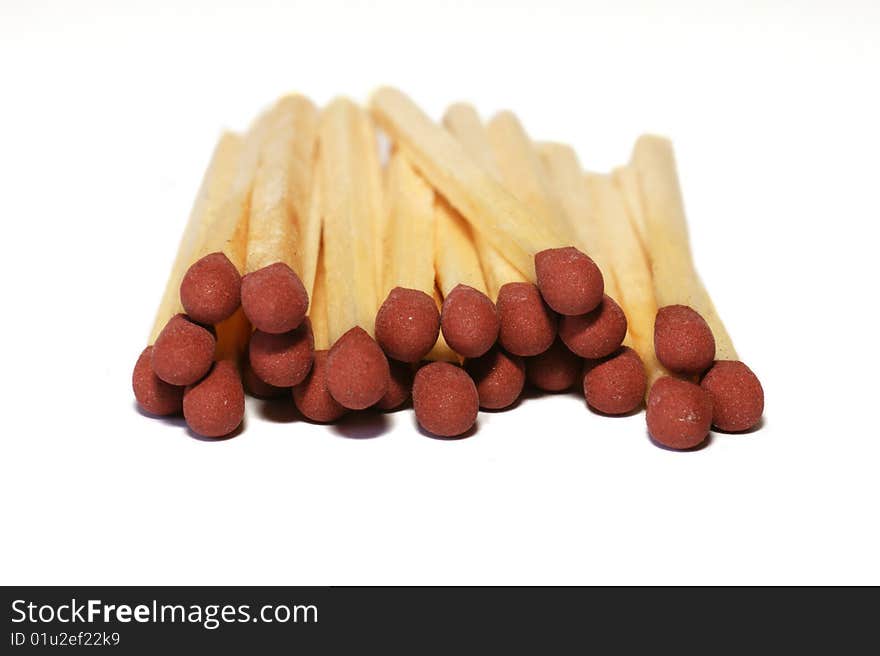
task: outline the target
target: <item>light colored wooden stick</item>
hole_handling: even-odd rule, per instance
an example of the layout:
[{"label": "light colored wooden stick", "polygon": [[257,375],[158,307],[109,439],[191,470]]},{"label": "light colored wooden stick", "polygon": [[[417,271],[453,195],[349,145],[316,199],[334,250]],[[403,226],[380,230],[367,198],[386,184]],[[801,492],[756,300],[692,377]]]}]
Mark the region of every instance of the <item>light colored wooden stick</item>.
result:
[{"label": "light colored wooden stick", "polygon": [[602,244],[602,235],[597,224],[594,207],[587,186],[584,181],[584,173],[574,149],[566,144],[554,143],[542,143],[537,146],[547,174],[550,187],[567,218],[567,222],[571,230],[575,245],[590,256],[599,266],[603,273],[609,268]]},{"label": "light colored wooden stick", "polygon": [[184,312],[179,295],[180,284],[189,266],[201,256],[201,246],[205,239],[205,232],[212,226],[217,224],[224,212],[231,195],[231,188],[238,172],[245,141],[240,135],[227,132],[222,135],[216,146],[198,192],[186,226],[149,335],[148,344],[152,344],[170,318],[176,314]]},{"label": "light colored wooden stick", "polygon": [[321,239],[323,215],[322,208],[322,175],[320,163],[320,156],[316,149],[314,155],[312,185],[309,195],[309,205],[302,233],[301,270],[300,277],[311,299],[316,285],[319,254],[321,248]]},{"label": "light colored wooden stick", "polygon": [[388,218],[384,252],[385,274],[383,288],[381,296],[385,297],[395,286],[418,290],[430,295],[434,292],[435,268],[432,255],[435,250],[435,220],[434,191],[414,169],[402,152],[393,151],[386,172],[386,195]]},{"label": "light colored wooden stick", "polygon": [[294,95],[281,98],[269,112],[269,125],[261,147],[258,167],[255,175],[251,194],[247,252],[245,272],[249,273],[281,261],[301,275],[303,261],[305,257],[303,236],[312,188],[314,153],[317,137],[318,113],[313,103],[303,96]]},{"label": "light colored wooden stick", "polygon": [[332,345],[329,339],[327,311],[328,307],[328,302],[326,284],[326,274],[324,266],[323,248],[319,253],[309,311],[309,316],[316,350],[328,350]]},{"label": "light colored wooden stick", "polygon": [[502,185],[525,205],[534,217],[564,239],[565,246],[574,243],[573,231],[562,208],[555,197],[545,168],[534,144],[517,117],[511,111],[501,111],[488,122],[487,130],[497,166],[500,172]]},{"label": "light colored wooden stick", "polygon": [[366,113],[349,99],[339,98],[330,103],[322,114],[320,124],[320,161],[322,181],[324,267],[326,278],[329,341],[333,343],[344,333],[357,325],[373,336],[375,315],[380,302],[377,281],[378,230],[382,222],[381,171],[378,164],[377,145],[374,130]]},{"label": "light colored wooden stick", "polygon": [[706,320],[715,338],[717,360],[739,360],[726,329],[695,268],[691,251],[685,214],[672,145],[668,139],[646,134],[637,140],[632,156],[632,164],[638,175],[641,202],[644,210],[645,230],[653,277],[655,293],[659,307],[676,304],[689,305]]},{"label": "light colored wooden stick", "polygon": [[603,235],[603,242],[616,286],[616,299],[624,310],[628,321],[628,344],[639,354],[645,366],[649,389],[657,379],[670,373],[659,363],[654,353],[653,338],[654,322],[657,309],[650,267],[640,248],[637,235],[627,214],[627,207],[620,192],[608,175],[588,174],[587,179],[595,204],[599,227]]},{"label": "light colored wooden stick", "polygon": [[471,234],[471,228],[458,212],[448,204],[444,198],[436,196],[435,207],[436,235],[435,255],[434,259],[437,285],[445,298],[459,284],[467,285],[485,294],[487,289],[480,262]]},{"label": "light colored wooden stick", "polygon": [[[469,155],[497,180],[501,182],[501,175],[496,164],[486,129],[475,109],[470,105],[463,103],[455,103],[448,108],[443,119],[444,126],[460,143]],[[526,282],[526,277],[515,267],[479,232],[472,231],[473,240],[480,260],[490,299],[497,299],[498,292],[503,285],[509,282]]]},{"label": "light colored wooden stick", "polygon": [[623,197],[631,223],[637,234],[640,245],[646,258],[650,261],[647,249],[647,241],[644,212],[642,205],[638,174],[633,166],[622,166],[614,169],[612,173],[613,181],[620,191]]},{"label": "light colored wooden stick", "polygon": [[470,157],[462,146],[445,130],[432,121],[407,97],[395,89],[385,88],[376,91],[371,100],[371,109],[377,121],[395,143],[407,153],[415,166],[441,195],[488,240],[506,256],[531,281],[535,280],[533,257],[537,252],[565,245],[565,240],[531,213],[524,205],[508,192],[484,169]]}]

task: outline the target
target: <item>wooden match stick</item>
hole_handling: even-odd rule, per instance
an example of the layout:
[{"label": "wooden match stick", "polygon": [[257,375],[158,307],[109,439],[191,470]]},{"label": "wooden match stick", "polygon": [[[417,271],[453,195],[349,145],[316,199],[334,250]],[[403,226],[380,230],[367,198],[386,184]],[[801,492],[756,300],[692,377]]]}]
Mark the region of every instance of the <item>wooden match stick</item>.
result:
[{"label": "wooden match stick", "polygon": [[257,330],[274,334],[286,333],[297,328],[305,317],[308,306],[308,293],[298,274],[305,260],[314,261],[315,253],[305,253],[305,247],[318,248],[316,243],[306,244],[303,238],[309,211],[317,130],[318,113],[312,102],[303,96],[293,95],[280,99],[269,113],[269,125],[263,141],[251,195],[245,275],[242,284],[242,305],[250,321]]},{"label": "wooden match stick", "polygon": [[461,216],[444,198],[437,196],[435,202],[436,241],[435,256],[436,281],[443,296],[443,304],[441,314],[441,329],[447,345],[464,358],[478,358],[490,349],[498,337],[499,322],[494,304],[486,294],[486,285],[472,236],[471,228]]},{"label": "wooden match stick", "polygon": [[376,316],[375,324],[376,340],[389,357],[401,362],[413,363],[421,360],[435,345],[440,329],[440,316],[433,298],[435,273],[432,255],[435,247],[435,215],[433,190],[414,170],[404,154],[396,150],[392,155],[387,169],[386,196],[388,217],[384,250],[385,276],[382,288],[388,292]]},{"label": "wooden match stick", "polygon": [[608,176],[589,176],[596,197],[612,268],[617,282],[619,298],[627,315],[632,346],[644,363],[648,389],[646,418],[650,435],[658,444],[675,449],[688,449],[700,445],[708,435],[712,414],[711,400],[701,388],[691,382],[673,377],[663,366],[654,353],[653,338],[656,303],[650,266],[643,254],[633,222],[639,220],[629,218],[626,207],[634,205],[624,202],[621,191]]},{"label": "wooden match stick", "polygon": [[321,115],[319,138],[322,196],[324,263],[326,282],[329,339],[333,344],[327,358],[327,386],[334,399],[348,409],[363,409],[377,403],[388,390],[390,370],[384,353],[372,337],[378,302],[377,232],[382,223],[381,171],[378,164],[376,135],[369,118],[361,108],[349,100],[341,98],[330,103]]},{"label": "wooden match stick", "polygon": [[[740,361],[729,334],[696,270],[691,252],[681,191],[671,142],[661,137],[647,135],[638,139],[633,151],[632,164],[638,175],[641,202],[644,209],[645,231],[654,280],[654,288],[660,305],[655,332],[655,348],[663,361],[661,350],[672,353],[676,362],[687,361],[687,369],[696,373],[712,368],[703,378],[702,385],[712,397],[714,405],[713,423],[722,430],[733,431],[747,430],[757,425],[763,413],[764,399],[763,388],[754,373]],[[693,342],[689,324],[676,319],[689,309],[693,309],[706,323],[714,340],[714,351],[711,357],[683,358],[677,355]]]},{"label": "wooden match stick", "polygon": [[[501,183],[501,175],[496,164],[486,129],[474,107],[465,103],[456,103],[449,107],[443,117],[443,123],[447,130],[456,138],[471,157],[497,180]],[[527,282],[526,277],[515,267],[478,231],[472,231],[472,235],[482,267],[490,299],[497,299],[501,287],[508,282]]]}]

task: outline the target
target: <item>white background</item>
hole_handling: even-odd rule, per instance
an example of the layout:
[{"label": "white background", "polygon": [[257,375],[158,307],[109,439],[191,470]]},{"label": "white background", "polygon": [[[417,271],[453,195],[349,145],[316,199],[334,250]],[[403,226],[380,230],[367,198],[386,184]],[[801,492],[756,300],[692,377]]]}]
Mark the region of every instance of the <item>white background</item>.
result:
[{"label": "white background", "polygon": [[[220,8],[221,3],[3,1],[0,5],[0,221],[3,249],[2,452],[0,456],[0,582],[9,584],[724,583],[880,583],[878,514],[880,447],[877,417],[877,255],[880,212],[880,11],[876,2],[441,2],[286,2],[260,8]],[[435,441],[416,432],[411,411],[341,428],[316,427],[251,404],[244,434],[218,444],[192,438],[180,423],[146,419],[133,406],[129,373],[148,331],[186,216],[215,139],[223,127],[242,129],[261,108],[286,91],[300,90],[322,103],[339,93],[362,99],[378,84],[395,84],[437,117],[450,101],[470,100],[486,115],[514,108],[534,138],[570,141],[588,168],[602,171],[627,160],[634,137],[647,130],[671,135],[676,146],[698,264],[743,357],[763,379],[768,404],[764,429],[749,435],[718,435],[704,450],[680,455],[649,444],[642,415],[615,420],[592,415],[575,395],[529,399],[512,412],[480,415],[477,435],[461,441]]]}]

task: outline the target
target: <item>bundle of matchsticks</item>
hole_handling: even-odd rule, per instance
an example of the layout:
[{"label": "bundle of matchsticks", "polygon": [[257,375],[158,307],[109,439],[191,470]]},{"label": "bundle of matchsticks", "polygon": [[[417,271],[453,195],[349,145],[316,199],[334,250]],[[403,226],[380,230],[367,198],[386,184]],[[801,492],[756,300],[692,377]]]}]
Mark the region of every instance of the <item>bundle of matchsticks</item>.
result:
[{"label": "bundle of matchsticks", "polygon": [[[132,388],[143,412],[160,416],[182,414],[193,433],[208,437],[233,435],[245,416],[245,394],[289,401],[311,422],[330,423],[353,411],[390,411],[411,404],[422,430],[444,438],[471,434],[479,411],[514,407],[526,384],[550,393],[582,388],[588,408],[608,416],[630,415],[644,405],[648,431],[656,445],[684,451],[703,445],[712,427],[725,432],[749,431],[760,423],[764,405],[762,384],[740,358],[694,266],[671,143],[662,137],[641,136],[627,164],[608,174],[586,173],[569,145],[533,142],[513,113],[502,111],[485,124],[470,105],[454,104],[437,124],[399,90],[384,87],[373,94],[366,109],[347,99],[336,99],[321,110],[300,94],[283,97],[242,135],[225,133],[216,147],[192,210],[146,347],[135,364]],[[386,162],[380,155],[380,131],[392,146]]]}]

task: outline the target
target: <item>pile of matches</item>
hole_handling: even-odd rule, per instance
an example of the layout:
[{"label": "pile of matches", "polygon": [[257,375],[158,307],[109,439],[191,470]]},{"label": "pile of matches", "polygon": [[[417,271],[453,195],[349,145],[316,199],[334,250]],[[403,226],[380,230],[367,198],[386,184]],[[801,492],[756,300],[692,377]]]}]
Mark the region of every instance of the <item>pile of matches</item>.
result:
[{"label": "pile of matches", "polygon": [[[629,163],[609,174],[584,173],[570,146],[533,142],[513,113],[501,112],[485,125],[470,105],[453,104],[438,125],[398,90],[383,87],[372,96],[367,110],[347,99],[337,99],[321,110],[299,94],[282,98],[242,135],[224,133],[214,152],[186,228],[148,344],[134,367],[133,388],[141,409],[156,416],[182,414],[193,433],[208,437],[226,436],[240,427],[245,411],[245,389],[255,397],[288,399],[311,422],[334,422],[349,411],[389,411],[411,402],[422,430],[443,437],[465,435],[474,426],[479,408],[498,410],[514,405],[527,383],[548,393],[582,387],[588,407],[605,415],[626,415],[646,404],[647,428],[655,443],[675,450],[700,446],[713,426],[722,431],[745,431],[759,424],[764,405],[761,382],[740,359],[694,266],[672,148],[666,139],[645,135],[637,140]],[[392,146],[386,163],[380,155],[379,129]]]}]

